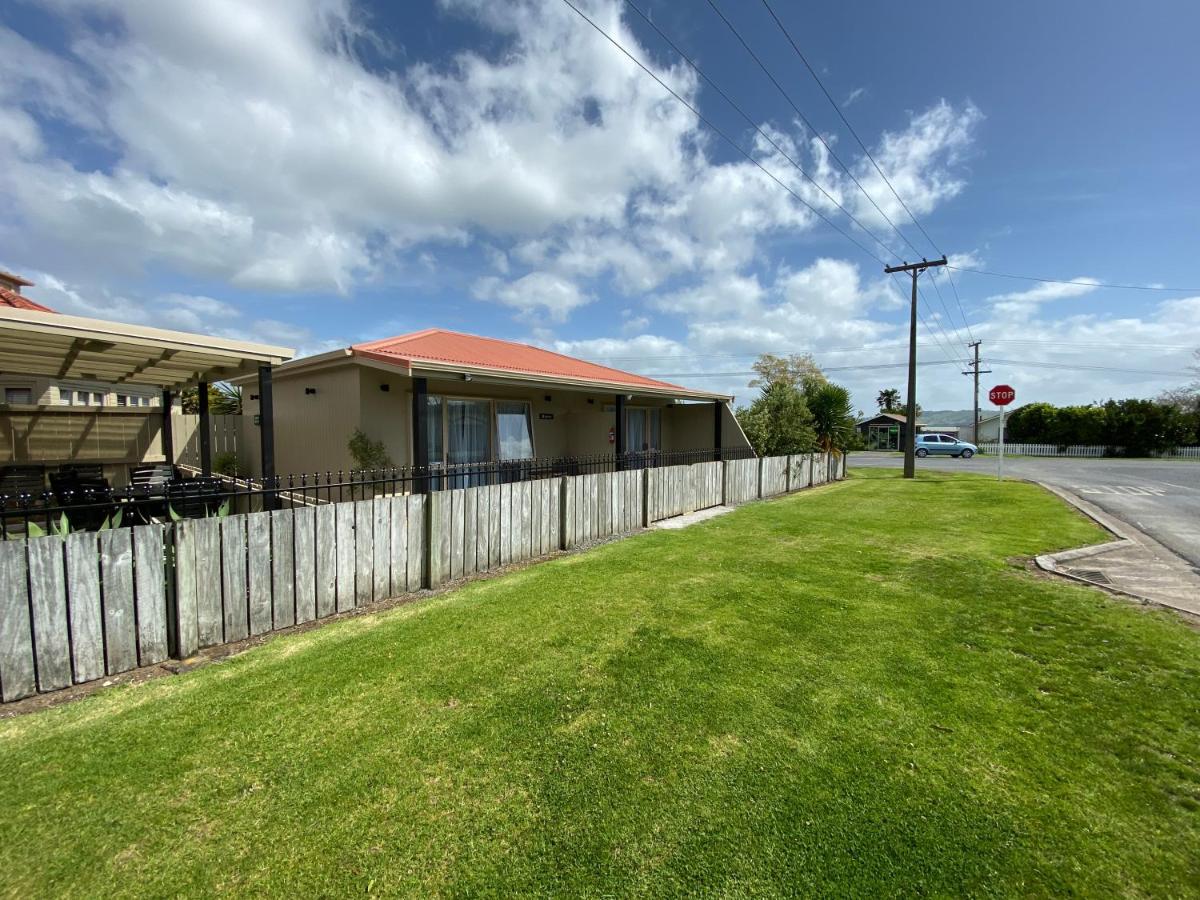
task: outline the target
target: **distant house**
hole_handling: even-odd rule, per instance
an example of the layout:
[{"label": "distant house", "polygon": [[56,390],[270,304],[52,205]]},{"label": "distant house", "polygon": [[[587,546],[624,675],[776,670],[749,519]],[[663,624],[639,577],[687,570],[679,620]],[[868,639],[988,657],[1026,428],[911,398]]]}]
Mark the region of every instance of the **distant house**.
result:
[{"label": "distant house", "polygon": [[[907,428],[907,420],[905,415],[884,412],[858,423],[856,427],[863,438],[868,450],[903,450]],[[922,428],[921,423],[917,423],[918,431]]]},{"label": "distant house", "polygon": [[[356,429],[380,444],[393,464],[439,467],[533,459],[565,460],[564,466],[579,465],[578,460],[620,452],[649,455],[685,450],[711,455],[716,448],[750,449],[730,407],[731,396],[693,389],[593,363],[525,344],[433,328],[294,360],[275,368],[273,398],[278,473],[339,472],[355,468],[348,444]],[[247,416],[259,413],[257,396],[248,384],[243,405]]]},{"label": "distant house", "polygon": [[[4,372],[0,374],[0,402],[11,408],[46,406],[85,406],[151,407],[160,405],[160,392],[151,387],[109,383],[92,379],[65,378]],[[32,286],[34,282],[0,269],[0,307],[38,312],[53,313],[57,312],[22,295],[22,288]]]},{"label": "distant house", "polygon": [[[995,412],[980,418],[976,443],[994,443],[1000,440],[1000,412]],[[1020,407],[1014,407],[1005,411],[1006,429],[1007,431],[1007,419]]]}]

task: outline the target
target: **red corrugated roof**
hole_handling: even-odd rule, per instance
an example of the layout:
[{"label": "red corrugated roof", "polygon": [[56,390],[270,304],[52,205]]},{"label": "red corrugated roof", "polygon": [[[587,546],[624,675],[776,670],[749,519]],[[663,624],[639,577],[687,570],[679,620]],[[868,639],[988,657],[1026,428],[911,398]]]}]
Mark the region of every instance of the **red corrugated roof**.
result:
[{"label": "red corrugated roof", "polygon": [[56,312],[55,310],[38,303],[5,287],[0,286],[0,305],[18,309],[46,312]]},{"label": "red corrugated roof", "polygon": [[680,386],[597,364],[525,344],[438,329],[427,330],[354,345],[350,348],[355,355],[401,364],[410,367],[423,361],[495,370],[530,375],[555,377],[674,391],[688,391]]}]

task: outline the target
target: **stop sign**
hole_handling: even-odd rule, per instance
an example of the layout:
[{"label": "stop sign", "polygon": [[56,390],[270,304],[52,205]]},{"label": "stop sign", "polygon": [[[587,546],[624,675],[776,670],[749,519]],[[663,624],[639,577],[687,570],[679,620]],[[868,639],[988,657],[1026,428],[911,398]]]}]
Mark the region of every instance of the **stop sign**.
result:
[{"label": "stop sign", "polygon": [[1012,402],[1015,398],[1015,391],[1011,386],[1003,384],[993,387],[989,392],[989,399],[992,404],[999,406],[1005,406]]}]

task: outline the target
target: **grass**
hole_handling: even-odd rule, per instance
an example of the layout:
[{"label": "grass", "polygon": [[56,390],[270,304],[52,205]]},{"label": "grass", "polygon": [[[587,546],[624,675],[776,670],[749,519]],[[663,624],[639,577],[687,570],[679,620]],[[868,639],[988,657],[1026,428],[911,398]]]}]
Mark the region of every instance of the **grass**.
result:
[{"label": "grass", "polygon": [[913,483],[873,470],[826,489],[750,506],[684,531],[651,533],[463,588],[426,602],[297,634],[191,674],[105,691],[87,700],[0,723],[0,890],[14,896],[462,894],[673,895],[1081,894],[1105,897],[1200,894],[1200,636],[1176,619],[1033,576],[1009,559],[1100,540],[1097,529],[1033,485],[927,472]]}]

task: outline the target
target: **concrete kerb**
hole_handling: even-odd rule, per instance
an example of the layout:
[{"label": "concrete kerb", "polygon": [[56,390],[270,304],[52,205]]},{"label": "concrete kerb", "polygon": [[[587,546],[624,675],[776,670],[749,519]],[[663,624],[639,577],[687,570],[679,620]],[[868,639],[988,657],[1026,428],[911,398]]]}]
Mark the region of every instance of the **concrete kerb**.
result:
[{"label": "concrete kerb", "polygon": [[1106,585],[1081,577],[1061,568],[1060,564],[1124,549],[1135,548],[1140,545],[1128,533],[1122,523],[1079,498],[1055,486],[1041,482],[1034,482],[1044,489],[1060,498],[1115,536],[1117,540],[1035,557],[1036,565],[1046,572],[1146,604],[1179,612],[1189,612],[1141,594]]}]

